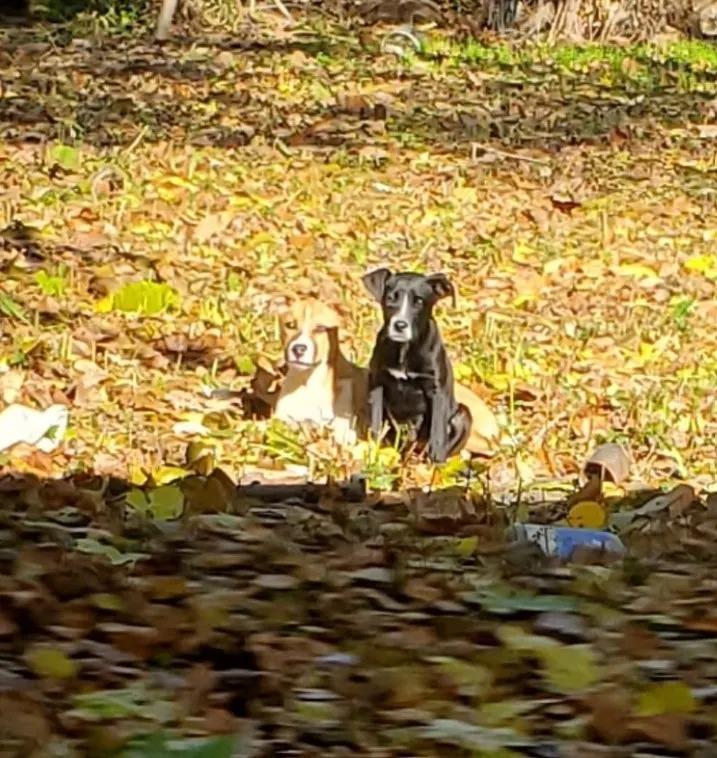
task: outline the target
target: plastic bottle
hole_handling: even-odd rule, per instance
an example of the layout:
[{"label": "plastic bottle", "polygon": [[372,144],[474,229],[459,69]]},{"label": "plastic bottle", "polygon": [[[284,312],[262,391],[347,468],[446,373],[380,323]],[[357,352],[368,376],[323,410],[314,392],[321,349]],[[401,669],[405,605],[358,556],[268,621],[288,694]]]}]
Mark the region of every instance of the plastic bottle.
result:
[{"label": "plastic bottle", "polygon": [[601,530],[524,523],[514,525],[507,530],[507,537],[510,542],[535,542],[547,556],[555,556],[568,561],[576,549],[580,547],[594,550],[601,550],[612,555],[624,555],[627,551],[618,536],[610,532]]}]

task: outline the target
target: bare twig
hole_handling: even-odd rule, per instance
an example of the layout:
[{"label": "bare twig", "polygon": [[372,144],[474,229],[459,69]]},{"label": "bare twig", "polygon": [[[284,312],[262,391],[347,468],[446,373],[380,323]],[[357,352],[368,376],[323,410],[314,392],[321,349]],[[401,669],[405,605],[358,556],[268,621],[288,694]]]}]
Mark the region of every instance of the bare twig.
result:
[{"label": "bare twig", "polygon": [[157,20],[155,35],[155,39],[159,41],[164,41],[168,39],[169,33],[173,18],[177,8],[178,0],[162,0],[162,5]]},{"label": "bare twig", "polygon": [[471,143],[471,159],[476,160],[478,151],[482,150],[493,153],[497,156],[531,163],[539,165],[549,165],[549,162],[544,160],[511,152],[500,150],[493,147],[476,143]]}]

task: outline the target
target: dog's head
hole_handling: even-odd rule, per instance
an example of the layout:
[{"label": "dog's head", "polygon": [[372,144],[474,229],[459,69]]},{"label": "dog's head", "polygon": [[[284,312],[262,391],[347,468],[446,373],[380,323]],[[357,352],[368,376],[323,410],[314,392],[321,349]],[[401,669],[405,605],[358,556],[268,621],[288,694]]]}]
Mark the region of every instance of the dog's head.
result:
[{"label": "dog's head", "polygon": [[455,290],[447,276],[441,273],[426,275],[411,273],[394,273],[386,268],[380,268],[366,274],[363,278],[364,285],[382,307],[387,337],[396,343],[408,343],[421,337],[424,333],[432,317],[433,308],[437,301],[450,295],[455,305]]},{"label": "dog's head", "polygon": [[307,370],[332,360],[332,354],[338,343],[337,333],[340,323],[340,316],[333,308],[313,298],[294,300],[280,316],[280,328],[286,363],[290,368]]}]

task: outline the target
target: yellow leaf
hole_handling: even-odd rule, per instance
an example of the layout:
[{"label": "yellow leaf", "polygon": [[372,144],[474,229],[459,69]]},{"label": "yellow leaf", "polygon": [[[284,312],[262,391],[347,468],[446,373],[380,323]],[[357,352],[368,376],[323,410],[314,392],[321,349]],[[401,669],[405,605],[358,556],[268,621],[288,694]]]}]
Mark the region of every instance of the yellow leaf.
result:
[{"label": "yellow leaf", "polygon": [[234,208],[242,208],[240,209],[252,208],[256,205],[253,197],[248,196],[244,195],[234,195],[229,198],[229,205]]},{"label": "yellow leaf", "polygon": [[88,598],[90,602],[93,606],[102,610],[113,611],[121,611],[125,610],[125,603],[120,595],[109,593],[95,593]]},{"label": "yellow leaf", "polygon": [[129,230],[133,233],[139,235],[143,235],[147,234],[151,232],[153,227],[150,221],[141,220],[137,222],[130,225]]},{"label": "yellow leaf", "polygon": [[463,538],[456,543],[456,551],[461,557],[466,558],[472,555],[476,550],[478,539],[476,536]]},{"label": "yellow leaf", "polygon": [[177,200],[178,194],[178,190],[170,187],[168,188],[159,186],[157,189],[157,194],[159,198],[165,202],[169,203],[173,203]]},{"label": "yellow leaf", "polygon": [[63,652],[55,648],[45,647],[36,647],[29,650],[26,654],[26,659],[29,666],[36,675],[40,677],[54,679],[64,679],[73,677],[76,673],[77,667],[76,663]]},{"label": "yellow leaf", "polygon": [[255,234],[245,243],[248,248],[252,249],[262,245],[272,245],[276,242],[274,237],[270,232],[262,231]]},{"label": "yellow leaf", "polygon": [[538,299],[537,295],[534,293],[524,293],[517,296],[511,303],[513,307],[518,308],[523,305],[530,302],[535,301]]},{"label": "yellow leaf", "polygon": [[508,373],[487,373],[483,375],[483,380],[489,385],[495,389],[501,391],[505,391],[510,387],[511,377]]},{"label": "yellow leaf", "polygon": [[545,678],[552,687],[558,691],[564,693],[580,692],[592,686],[598,680],[598,671],[593,650],[588,645],[562,645],[557,647],[547,647],[539,650],[538,654],[542,661]]},{"label": "yellow leaf", "polygon": [[618,268],[618,274],[622,276],[630,277],[638,279],[659,279],[657,272],[652,268],[644,264],[636,263],[631,263],[627,264],[621,264]]},{"label": "yellow leaf", "polygon": [[544,649],[553,648],[562,648],[559,642],[550,637],[534,634],[527,632],[519,625],[511,624],[502,624],[496,628],[496,635],[503,645],[510,649],[525,653],[540,654]]},{"label": "yellow leaf", "polygon": [[143,237],[161,237],[169,235],[172,229],[171,225],[162,221],[150,221],[142,220],[136,222],[129,227],[129,230],[132,234]]},{"label": "yellow leaf", "polygon": [[129,466],[129,479],[130,483],[136,485],[140,486],[144,484],[147,480],[147,476],[140,466],[136,464],[132,463]]},{"label": "yellow leaf", "polygon": [[386,467],[389,468],[395,467],[399,465],[401,461],[401,454],[395,447],[383,447],[378,454],[378,459],[381,464]]},{"label": "yellow leaf", "polygon": [[536,259],[536,252],[533,248],[523,243],[515,243],[512,256],[513,261],[522,264],[534,263]]},{"label": "yellow leaf", "polygon": [[462,203],[468,204],[477,202],[477,192],[475,188],[471,187],[459,187],[454,190],[453,196]]},{"label": "yellow leaf", "polygon": [[173,175],[174,176],[167,176],[161,179],[161,182],[182,188],[194,191],[198,189],[197,186],[188,180],[182,177]]},{"label": "yellow leaf", "polygon": [[602,484],[602,490],[604,498],[619,498],[624,497],[625,491],[622,487],[608,480],[604,480]]},{"label": "yellow leaf", "polygon": [[178,479],[181,479],[189,475],[189,472],[182,468],[171,466],[161,466],[156,469],[153,469],[151,473],[154,480],[158,485],[163,485]]},{"label": "yellow leaf", "polygon": [[606,524],[606,516],[605,509],[598,503],[594,501],[581,501],[573,506],[570,510],[567,517],[568,522],[571,527],[582,528],[600,529]]},{"label": "yellow leaf", "polygon": [[683,265],[686,270],[704,274],[713,274],[717,269],[717,256],[710,254],[691,256]]},{"label": "yellow leaf", "polygon": [[674,681],[657,684],[650,687],[641,694],[637,708],[638,715],[647,717],[660,715],[668,713],[691,713],[695,708],[695,698],[690,688],[683,683]]},{"label": "yellow leaf", "polygon": [[469,364],[460,362],[456,362],[453,367],[454,376],[457,381],[468,381],[472,378],[473,374],[473,369]]},{"label": "yellow leaf", "polygon": [[98,313],[108,313],[112,311],[113,304],[113,300],[112,296],[108,296],[103,298],[95,304],[95,311]]},{"label": "yellow leaf", "polygon": [[654,344],[642,341],[640,344],[639,351],[640,357],[644,363],[649,362],[656,354],[656,350]]},{"label": "yellow leaf", "polygon": [[431,209],[427,209],[423,215],[419,222],[420,226],[424,227],[428,227],[432,225],[435,221],[440,220],[440,214],[435,211]]},{"label": "yellow leaf", "polygon": [[554,258],[550,259],[543,264],[542,273],[546,276],[550,276],[560,271],[563,267],[566,262],[567,258]]}]

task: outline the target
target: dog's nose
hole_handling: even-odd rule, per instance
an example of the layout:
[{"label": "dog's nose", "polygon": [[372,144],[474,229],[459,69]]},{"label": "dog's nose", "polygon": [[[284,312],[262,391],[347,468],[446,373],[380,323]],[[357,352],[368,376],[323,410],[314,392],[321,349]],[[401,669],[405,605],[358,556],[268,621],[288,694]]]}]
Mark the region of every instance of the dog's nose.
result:
[{"label": "dog's nose", "polygon": [[408,322],[404,320],[397,320],[392,324],[395,330],[400,333],[405,332],[408,327]]},{"label": "dog's nose", "polygon": [[292,352],[297,359],[301,359],[306,352],[307,346],[303,344],[296,344],[292,346]]}]

